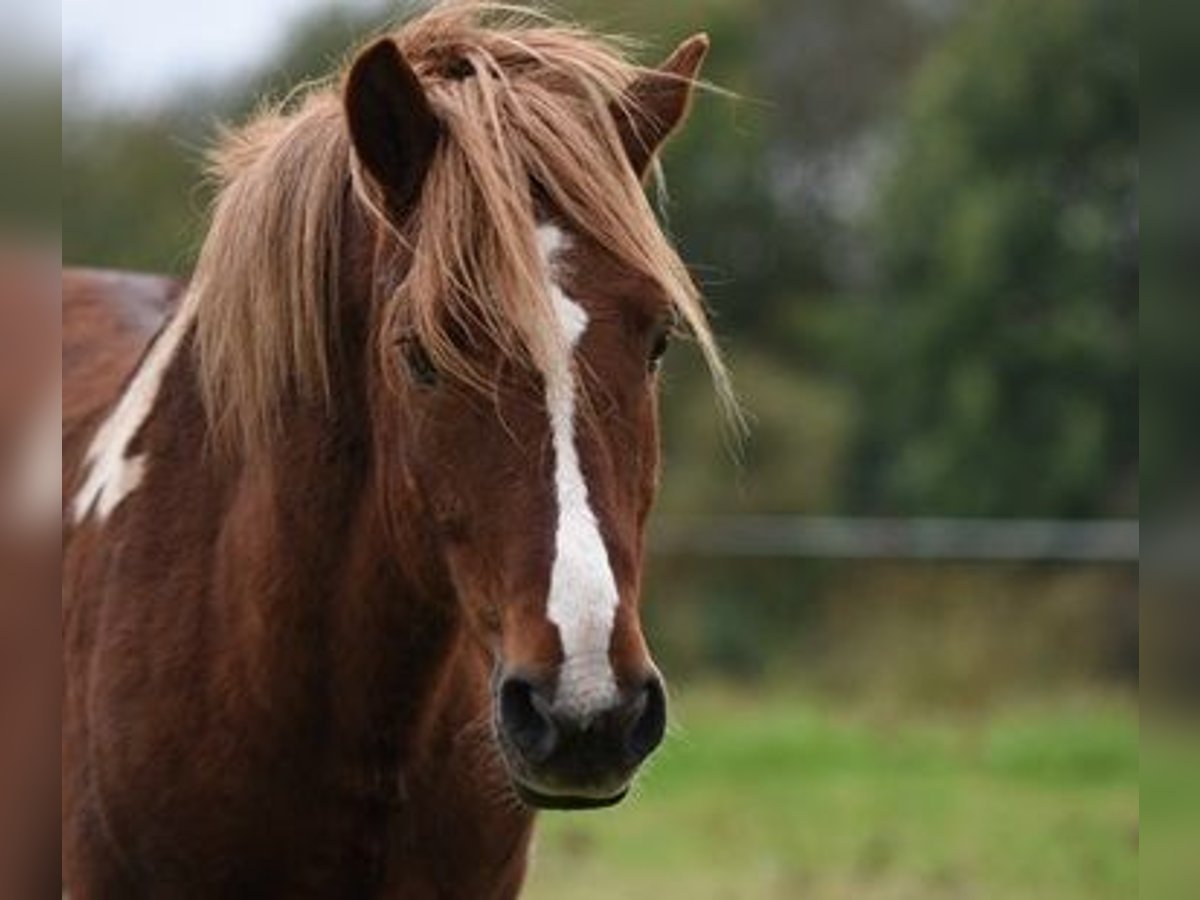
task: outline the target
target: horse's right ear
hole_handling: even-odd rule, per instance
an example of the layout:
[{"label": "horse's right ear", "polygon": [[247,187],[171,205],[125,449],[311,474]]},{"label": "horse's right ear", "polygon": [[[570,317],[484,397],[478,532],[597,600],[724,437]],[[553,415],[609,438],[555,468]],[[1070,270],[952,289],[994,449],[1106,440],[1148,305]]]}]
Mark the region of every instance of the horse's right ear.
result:
[{"label": "horse's right ear", "polygon": [[416,202],[436,149],[442,127],[431,107],[417,76],[392,40],[384,37],[362,51],[353,64],[345,83],[343,101],[353,147],[364,169],[384,191],[391,210],[401,214]]}]

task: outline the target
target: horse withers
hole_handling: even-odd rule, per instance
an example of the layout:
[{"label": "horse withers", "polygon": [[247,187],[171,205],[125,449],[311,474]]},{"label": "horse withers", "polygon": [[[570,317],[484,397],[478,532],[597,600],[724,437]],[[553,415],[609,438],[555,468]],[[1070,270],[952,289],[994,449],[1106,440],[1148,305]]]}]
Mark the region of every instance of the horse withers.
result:
[{"label": "horse withers", "polygon": [[209,232],[188,285],[78,272],[64,277],[63,574],[64,691],[62,820],[63,884],[73,897],[288,897],[513,898],[523,881],[534,810],[604,807],[617,803],[665,733],[666,691],[638,623],[645,525],[659,478],[656,371],[672,330],[687,327],[707,356],[723,393],[727,382],[693,282],[658,226],[641,184],[663,143],[684,119],[708,40],[687,40],[659,70],[636,67],[605,39],[542,19],[458,3],[434,8],[366,48],[337,79],[229,134],[214,158],[219,187]]}]

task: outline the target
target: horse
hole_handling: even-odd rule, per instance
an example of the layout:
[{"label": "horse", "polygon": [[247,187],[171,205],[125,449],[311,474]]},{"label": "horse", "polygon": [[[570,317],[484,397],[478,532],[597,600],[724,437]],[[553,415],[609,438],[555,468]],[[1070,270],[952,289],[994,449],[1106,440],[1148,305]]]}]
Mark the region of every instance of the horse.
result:
[{"label": "horse", "polygon": [[639,624],[645,529],[660,475],[656,372],[673,333],[686,330],[708,359],[721,397],[729,384],[697,287],[660,226],[646,188],[665,142],[685,121],[709,41],[690,37],[657,69],[634,64],[621,44],[539,14],[456,2],[433,7],[375,38],[334,75],[225,133],[213,155],[215,195],[208,231],[188,282],[83,271],[63,275],[62,886],[72,898],[513,898],[521,891],[536,812],[614,806],[665,735],[668,695]]}]

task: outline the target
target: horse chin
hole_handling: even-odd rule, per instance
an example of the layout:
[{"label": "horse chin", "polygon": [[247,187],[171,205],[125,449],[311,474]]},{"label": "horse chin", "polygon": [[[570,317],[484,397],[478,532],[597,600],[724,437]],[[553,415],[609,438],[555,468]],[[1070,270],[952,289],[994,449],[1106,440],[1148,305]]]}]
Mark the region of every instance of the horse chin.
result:
[{"label": "horse chin", "polygon": [[520,782],[514,782],[514,788],[520,800],[528,806],[538,810],[549,811],[570,811],[593,810],[608,808],[619,804],[628,795],[628,788],[624,788],[612,795],[599,797],[590,795],[554,794],[543,793]]}]

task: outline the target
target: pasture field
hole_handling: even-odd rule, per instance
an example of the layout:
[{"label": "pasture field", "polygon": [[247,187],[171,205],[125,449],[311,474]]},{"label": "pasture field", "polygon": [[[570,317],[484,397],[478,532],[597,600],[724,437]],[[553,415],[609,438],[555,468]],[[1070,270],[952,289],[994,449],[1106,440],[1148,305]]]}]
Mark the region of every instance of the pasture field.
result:
[{"label": "pasture field", "polygon": [[1017,706],[984,715],[921,716],[844,711],[780,691],[752,694],[712,688],[687,688],[674,698],[676,730],[632,798],[614,812],[542,815],[527,897],[531,900],[776,900],[1126,900],[1139,894],[1139,723],[1133,699],[1084,698]]},{"label": "pasture field", "polygon": [[1179,717],[1156,713],[1143,720],[1142,763],[1142,816],[1144,841],[1141,862],[1141,899],[1146,900],[1192,900],[1200,883],[1200,776],[1196,761],[1200,758],[1200,729],[1192,716]]}]

